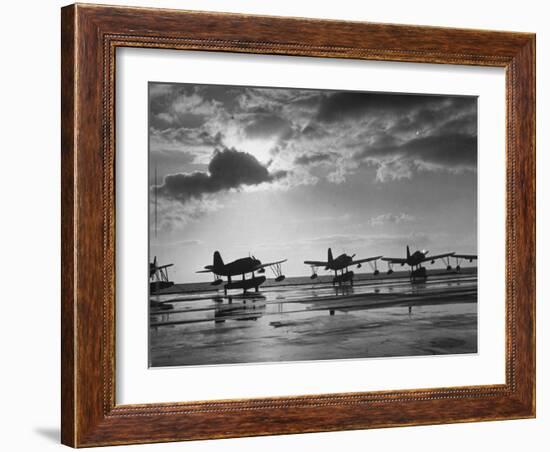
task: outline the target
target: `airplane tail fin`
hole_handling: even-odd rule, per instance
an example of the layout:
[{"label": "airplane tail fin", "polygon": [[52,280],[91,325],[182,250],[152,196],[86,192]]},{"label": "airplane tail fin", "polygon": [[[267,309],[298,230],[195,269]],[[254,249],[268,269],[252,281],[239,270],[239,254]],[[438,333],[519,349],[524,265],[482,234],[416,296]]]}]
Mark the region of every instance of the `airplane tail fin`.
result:
[{"label": "airplane tail fin", "polygon": [[213,257],[213,268],[216,269],[220,268],[224,266],[224,263],[219,251],[215,251]]},{"label": "airplane tail fin", "polygon": [[410,250],[408,244],[406,248],[407,254],[407,260],[411,259],[410,258]]},{"label": "airplane tail fin", "polygon": [[333,257],[332,253],[331,248],[328,248],[328,260],[327,258],[328,263],[331,263],[333,261]]}]

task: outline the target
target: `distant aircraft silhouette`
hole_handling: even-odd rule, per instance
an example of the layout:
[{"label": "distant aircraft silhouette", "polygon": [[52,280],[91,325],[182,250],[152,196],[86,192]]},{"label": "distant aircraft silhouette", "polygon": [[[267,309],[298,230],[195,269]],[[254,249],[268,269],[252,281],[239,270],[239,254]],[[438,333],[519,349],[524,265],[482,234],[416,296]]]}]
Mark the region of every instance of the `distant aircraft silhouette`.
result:
[{"label": "distant aircraft silhouette", "polygon": [[411,280],[422,279],[426,279],[427,277],[426,269],[421,264],[428,261],[433,265],[437,259],[441,259],[446,265],[447,271],[453,270],[449,262],[452,257],[456,258],[456,270],[460,271],[459,259],[465,259],[471,262],[475,259],[477,260],[477,255],[472,255],[458,254],[452,252],[428,256],[429,251],[425,250],[418,250],[411,254],[409,246],[407,244],[406,251],[406,258],[382,257],[382,260],[388,263],[388,275],[393,273],[393,264],[399,264],[404,267],[405,263],[411,267]]},{"label": "distant aircraft silhouette", "polygon": [[169,288],[175,284],[169,280],[167,268],[172,267],[174,264],[158,265],[157,262],[157,258],[155,255],[153,262],[149,264],[150,291],[150,293],[155,293],[162,289]]},{"label": "distant aircraft silhouette", "polygon": [[[282,273],[281,264],[287,261],[286,259],[274,262],[264,264],[253,256],[238,259],[227,264],[224,263],[219,251],[215,251],[213,257],[213,265],[206,265],[204,270],[197,271],[197,273],[213,273],[215,278],[212,285],[220,285],[223,281],[219,276],[226,276],[229,280],[224,286],[224,292],[227,296],[227,290],[232,289],[242,289],[244,294],[249,289],[254,288],[257,293],[259,286],[266,281],[266,276],[255,277],[255,272],[261,273],[265,273],[265,268],[270,266],[275,276],[275,282],[281,282],[286,278]],[[232,281],[232,276],[242,275],[242,280],[238,281]],[[246,279],[248,273],[252,273],[252,278]]]},{"label": "distant aircraft silhouette", "polygon": [[[345,282],[349,282],[353,285],[354,272],[348,270],[348,267],[355,265],[360,269],[362,263],[371,262],[375,262],[383,256],[378,256],[354,260],[355,254],[350,256],[345,253],[341,254],[337,258],[333,258],[332,252],[331,248],[328,248],[327,261],[312,261],[308,260],[303,262],[312,268],[312,272],[311,279],[316,279],[318,275],[315,271],[315,267],[324,267],[324,269],[334,271],[333,286],[337,283],[340,285]],[[379,273],[375,263],[374,270],[375,276]],[[338,271],[340,271],[340,275],[338,275]]]}]

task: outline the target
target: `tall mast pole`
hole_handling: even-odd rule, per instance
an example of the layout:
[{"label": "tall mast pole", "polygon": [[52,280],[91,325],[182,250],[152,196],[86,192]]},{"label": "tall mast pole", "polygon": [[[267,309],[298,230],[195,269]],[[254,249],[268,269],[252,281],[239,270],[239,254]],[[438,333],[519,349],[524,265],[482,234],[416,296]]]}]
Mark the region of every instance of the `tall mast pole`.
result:
[{"label": "tall mast pole", "polygon": [[158,216],[157,199],[158,195],[157,172],[157,165],[155,162],[155,207],[154,214],[155,234],[155,239],[157,236],[157,226]]}]

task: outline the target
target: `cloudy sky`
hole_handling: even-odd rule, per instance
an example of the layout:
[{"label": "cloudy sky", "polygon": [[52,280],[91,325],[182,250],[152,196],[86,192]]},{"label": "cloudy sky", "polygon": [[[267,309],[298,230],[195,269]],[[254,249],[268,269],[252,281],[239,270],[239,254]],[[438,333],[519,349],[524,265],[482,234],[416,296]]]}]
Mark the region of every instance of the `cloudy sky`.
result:
[{"label": "cloudy sky", "polygon": [[[381,254],[394,257],[404,256],[406,244],[435,253],[450,251],[469,253],[477,252],[477,98],[469,97],[186,84],[149,83],[150,213],[150,253],[164,263],[175,263],[171,278],[180,283],[208,280],[208,275],[194,273],[212,262],[212,253],[219,249],[225,262],[252,254],[263,261],[290,259],[283,270],[287,276],[307,275],[310,271],[302,262],[307,259],[325,260],[329,245],[335,255],[345,252],[363,257]],[[156,227],[153,214],[155,199],[157,208]]]}]

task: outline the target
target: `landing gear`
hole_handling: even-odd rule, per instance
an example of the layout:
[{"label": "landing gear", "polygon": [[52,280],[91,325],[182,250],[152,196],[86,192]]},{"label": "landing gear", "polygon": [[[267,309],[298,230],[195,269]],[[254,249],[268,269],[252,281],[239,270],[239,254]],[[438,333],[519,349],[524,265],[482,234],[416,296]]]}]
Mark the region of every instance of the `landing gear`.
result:
[{"label": "landing gear", "polygon": [[410,273],[410,279],[412,283],[421,282],[425,282],[427,278],[427,273],[426,268],[421,266],[422,265],[419,265],[415,267],[413,266]]},{"label": "landing gear", "polygon": [[349,271],[347,267],[345,270],[343,269],[340,270],[340,275],[338,275],[338,271],[336,270],[334,271],[335,275],[333,279],[333,285],[334,287],[337,283],[339,287],[343,284],[347,282],[349,282],[352,287],[353,285],[354,271]]},{"label": "landing gear", "polygon": [[224,295],[227,296],[227,292],[228,286],[230,286],[232,283],[231,276],[228,276],[228,281],[226,285],[224,285]]},{"label": "landing gear", "polygon": [[455,260],[456,258],[456,271],[459,272],[460,272],[461,269],[460,264],[460,258],[456,257]]},{"label": "landing gear", "polygon": [[313,265],[309,266],[311,267],[312,275],[311,273],[310,279],[313,280],[317,279],[318,275],[315,270],[316,267]]},{"label": "landing gear", "polygon": [[282,270],[281,263],[279,263],[271,266],[270,267],[275,277],[275,281],[277,282],[281,282],[285,279],[285,275],[283,275]]},{"label": "landing gear", "polygon": [[377,267],[377,262],[376,260],[373,262],[369,262],[369,264],[371,268],[373,271],[373,275],[376,276],[380,273]]}]

